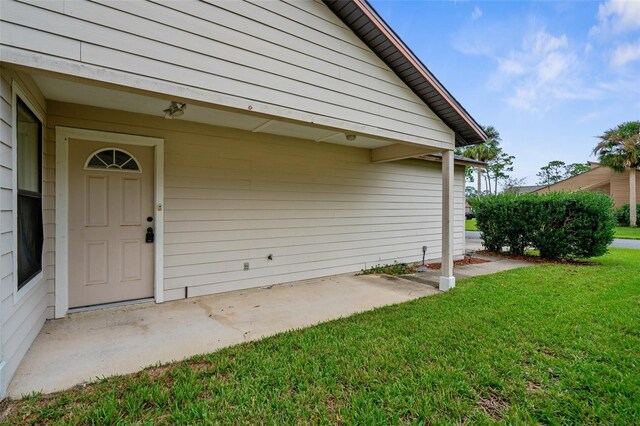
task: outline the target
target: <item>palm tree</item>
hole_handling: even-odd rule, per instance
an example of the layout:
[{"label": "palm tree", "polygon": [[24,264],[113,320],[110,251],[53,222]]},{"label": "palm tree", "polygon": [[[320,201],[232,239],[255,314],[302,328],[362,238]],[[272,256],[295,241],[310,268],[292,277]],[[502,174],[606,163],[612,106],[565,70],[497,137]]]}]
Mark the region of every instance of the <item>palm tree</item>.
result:
[{"label": "palm tree", "polygon": [[630,204],[630,226],[637,226],[636,207],[637,203],[636,196],[636,172],[640,165],[640,121],[632,121],[623,123],[612,129],[607,130],[603,135],[599,136],[600,141],[593,150],[594,154],[598,155],[600,163],[611,168],[615,171],[621,173],[629,170]]},{"label": "palm tree", "polygon": [[[499,144],[501,140],[500,133],[491,125],[482,127],[488,137],[483,144],[473,145],[465,148],[463,152],[464,157],[473,158],[479,161],[486,162],[490,161],[496,158],[500,151]],[[479,197],[482,193],[481,191],[482,185],[481,168],[477,167],[477,194]]]}]

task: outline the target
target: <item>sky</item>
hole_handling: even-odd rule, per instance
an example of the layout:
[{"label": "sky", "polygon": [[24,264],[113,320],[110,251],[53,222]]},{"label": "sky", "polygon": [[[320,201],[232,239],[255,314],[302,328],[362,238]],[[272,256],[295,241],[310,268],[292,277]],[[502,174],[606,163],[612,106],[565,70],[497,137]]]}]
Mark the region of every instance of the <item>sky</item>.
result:
[{"label": "sky", "polygon": [[525,184],[536,184],[539,168],[556,159],[571,163],[597,160],[591,154],[599,135],[625,121],[640,120],[640,0],[571,1],[567,2],[541,1],[430,1],[370,0],[376,10],[440,81],[481,125],[493,125],[501,134],[503,150],[515,157],[513,177],[526,178]]}]

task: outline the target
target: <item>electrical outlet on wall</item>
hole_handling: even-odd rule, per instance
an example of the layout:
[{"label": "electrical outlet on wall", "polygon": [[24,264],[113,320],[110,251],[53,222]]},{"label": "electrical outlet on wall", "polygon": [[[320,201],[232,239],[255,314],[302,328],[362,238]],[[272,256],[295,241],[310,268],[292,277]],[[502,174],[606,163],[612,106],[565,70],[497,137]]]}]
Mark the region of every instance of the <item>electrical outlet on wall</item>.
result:
[{"label": "electrical outlet on wall", "polygon": [[250,266],[249,262],[244,262],[243,269],[244,271],[248,271],[250,268]]}]

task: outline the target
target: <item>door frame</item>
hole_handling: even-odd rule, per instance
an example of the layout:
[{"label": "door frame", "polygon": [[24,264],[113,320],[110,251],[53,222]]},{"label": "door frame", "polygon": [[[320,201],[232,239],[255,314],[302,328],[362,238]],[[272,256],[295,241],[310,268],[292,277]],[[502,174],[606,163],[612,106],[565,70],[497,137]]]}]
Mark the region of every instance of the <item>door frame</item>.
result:
[{"label": "door frame", "polygon": [[156,303],[162,303],[164,299],[163,291],[164,213],[164,139],[160,138],[94,130],[56,126],[55,130],[56,140],[56,179],[55,186],[56,192],[55,215],[56,225],[55,258],[55,307],[54,314],[55,318],[61,318],[67,315],[69,308],[69,277],[68,238],[69,184],[69,139],[78,139],[108,143],[147,146],[154,148],[154,201],[155,223],[154,272],[154,298]]}]

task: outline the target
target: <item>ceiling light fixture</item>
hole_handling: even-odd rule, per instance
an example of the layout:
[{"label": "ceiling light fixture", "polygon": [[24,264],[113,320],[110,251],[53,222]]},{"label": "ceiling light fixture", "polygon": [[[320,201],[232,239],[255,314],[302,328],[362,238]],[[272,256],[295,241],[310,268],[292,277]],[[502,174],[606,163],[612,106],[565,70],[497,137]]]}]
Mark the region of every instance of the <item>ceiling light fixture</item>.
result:
[{"label": "ceiling light fixture", "polygon": [[347,134],[346,137],[347,140],[350,141],[354,141],[356,139],[356,135],[354,134]]},{"label": "ceiling light fixture", "polygon": [[172,102],[169,108],[163,110],[163,111],[165,115],[165,119],[172,119],[183,115],[186,109],[186,103]]}]

